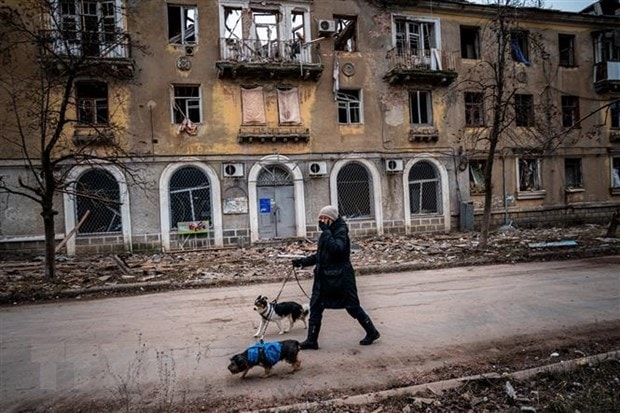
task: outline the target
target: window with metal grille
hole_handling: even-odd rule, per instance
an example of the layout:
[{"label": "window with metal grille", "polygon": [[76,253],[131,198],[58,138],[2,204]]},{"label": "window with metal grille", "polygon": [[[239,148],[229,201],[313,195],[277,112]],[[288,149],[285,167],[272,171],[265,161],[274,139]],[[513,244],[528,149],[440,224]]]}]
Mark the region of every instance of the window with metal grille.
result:
[{"label": "window with metal grille", "polygon": [[362,115],[361,90],[339,90],[337,93],[338,117],[338,122],[341,124],[357,124],[362,122]]},{"label": "window with metal grille", "polygon": [[432,112],[431,92],[419,90],[409,91],[410,109],[410,123],[416,125],[430,125],[433,123]]},{"label": "window with metal grille", "polygon": [[485,122],[484,119],[484,105],[483,94],[479,92],[465,92],[464,96],[465,102],[465,122],[467,126],[483,126]]},{"label": "window with metal grille", "polygon": [[339,211],[340,215],[349,219],[370,217],[372,214],[372,206],[373,202],[372,187],[370,176],[365,166],[355,162],[351,162],[344,166],[339,172],[337,178],[337,191]]},{"label": "window with metal grille", "polygon": [[201,102],[200,87],[195,85],[174,85],[173,88],[173,124],[181,124],[186,117],[190,122],[201,123]]},{"label": "window with metal grille", "polygon": [[582,162],[581,158],[564,158],[565,183],[565,187],[568,189],[583,188],[582,166]]},{"label": "window with metal grille", "polygon": [[575,58],[575,35],[559,34],[558,36],[559,58],[559,66],[571,67],[576,65]]},{"label": "window with metal grille", "polygon": [[465,59],[480,59],[480,42],[479,37],[480,27],[471,27],[461,26],[460,29],[461,53],[461,57]]},{"label": "window with metal grille", "polygon": [[171,177],[169,187],[171,228],[176,230],[178,222],[208,221],[210,226],[212,223],[211,188],[209,179],[205,173],[196,167],[190,166],[179,168]]},{"label": "window with metal grille", "polygon": [[562,125],[565,127],[578,126],[579,118],[579,98],[576,96],[561,96],[562,114]]},{"label": "window with metal grille", "polygon": [[109,123],[108,92],[107,83],[96,81],[79,81],[75,83],[76,92],[77,114],[77,123],[83,125],[106,125]]},{"label": "window with metal grille", "polygon": [[276,165],[266,165],[262,167],[262,170],[257,179],[257,186],[284,186],[293,185],[293,181],[290,173],[286,170]]},{"label": "window with metal grille", "polygon": [[514,97],[514,102],[515,118],[516,126],[523,127],[529,127],[534,126],[534,117],[533,96],[528,94],[516,94]]},{"label": "window with metal grille", "polygon": [[470,190],[471,193],[476,194],[484,193],[485,191],[484,173],[486,166],[486,160],[470,160],[469,163]]},{"label": "window with metal grille", "polygon": [[518,183],[519,191],[538,191],[542,189],[541,183],[540,164],[540,159],[536,158],[518,158]]},{"label": "window with metal grille", "polygon": [[412,215],[438,213],[440,212],[440,201],[441,197],[440,180],[437,172],[434,166],[430,163],[426,161],[419,161],[411,169],[408,176],[409,184],[410,212]]},{"label": "window with metal grille", "polygon": [[169,43],[176,44],[191,45],[197,43],[197,22],[198,12],[196,6],[168,5],[168,31]]},{"label": "window with metal grille", "polygon": [[118,183],[114,177],[107,171],[103,169],[91,169],[81,175],[76,183],[76,213],[78,223],[89,210],[89,214],[78,230],[78,234],[107,233],[114,233],[122,231],[122,218],[120,210],[120,191]]},{"label": "window with metal grille", "polygon": [[610,107],[611,125],[612,128],[620,128],[620,100],[615,100],[611,105]]}]

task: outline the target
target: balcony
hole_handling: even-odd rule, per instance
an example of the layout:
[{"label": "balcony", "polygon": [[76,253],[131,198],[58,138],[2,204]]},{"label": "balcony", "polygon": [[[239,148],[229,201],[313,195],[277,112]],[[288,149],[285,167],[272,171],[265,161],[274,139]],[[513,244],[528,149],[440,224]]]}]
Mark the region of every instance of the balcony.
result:
[{"label": "balcony", "polygon": [[243,77],[247,78],[290,79],[294,78],[318,81],[324,69],[318,51],[318,47],[314,42],[302,43],[290,40],[279,40],[267,42],[256,40],[220,39],[220,60],[215,63],[221,78],[234,78]]},{"label": "balcony", "polygon": [[413,49],[405,50],[394,48],[389,50],[386,57],[388,61],[388,70],[384,77],[389,83],[394,84],[398,83],[405,84],[428,84],[438,86],[446,86],[452,83],[456,79],[458,75],[455,69],[455,56],[439,49],[421,50],[415,50]]},{"label": "balcony", "polygon": [[122,79],[131,79],[134,75],[134,62],[131,56],[131,46],[129,34],[118,32],[96,32],[48,30],[42,32],[41,61],[49,71],[61,71],[65,69],[59,63],[64,62],[76,69],[80,75],[106,75]]},{"label": "balcony", "polygon": [[288,127],[281,126],[276,128],[264,126],[258,127],[242,126],[239,131],[238,138],[238,143],[305,143],[309,141],[309,129],[301,127],[296,127],[292,126]]},{"label": "balcony", "polygon": [[596,93],[620,92],[620,61],[605,61],[594,64],[594,86]]}]

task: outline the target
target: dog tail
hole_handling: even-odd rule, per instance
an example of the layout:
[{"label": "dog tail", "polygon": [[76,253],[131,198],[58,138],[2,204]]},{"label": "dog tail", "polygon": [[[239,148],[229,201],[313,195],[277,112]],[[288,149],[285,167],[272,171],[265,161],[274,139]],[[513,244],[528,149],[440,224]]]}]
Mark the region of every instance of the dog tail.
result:
[{"label": "dog tail", "polygon": [[303,310],[301,315],[305,317],[309,315],[310,309],[310,304],[308,303],[306,303],[302,305]]}]

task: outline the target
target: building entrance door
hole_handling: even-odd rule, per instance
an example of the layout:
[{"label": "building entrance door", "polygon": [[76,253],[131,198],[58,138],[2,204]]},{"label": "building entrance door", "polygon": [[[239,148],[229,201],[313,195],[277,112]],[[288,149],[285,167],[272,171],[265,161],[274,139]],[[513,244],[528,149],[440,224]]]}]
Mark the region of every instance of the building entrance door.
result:
[{"label": "building entrance door", "polygon": [[257,182],[258,217],[259,221],[258,226],[260,239],[268,239],[293,237],[296,233],[295,222],[295,209],[294,188],[292,179],[289,173],[284,169],[275,165],[264,166],[258,177]]}]

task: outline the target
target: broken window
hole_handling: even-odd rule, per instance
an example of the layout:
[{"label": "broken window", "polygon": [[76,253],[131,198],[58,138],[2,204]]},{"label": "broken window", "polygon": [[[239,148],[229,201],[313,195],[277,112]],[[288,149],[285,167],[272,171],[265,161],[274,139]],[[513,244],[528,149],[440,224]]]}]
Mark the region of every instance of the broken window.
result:
[{"label": "broken window", "polygon": [[122,219],[120,209],[120,191],[119,186],[115,178],[107,171],[103,169],[90,169],[79,177],[76,183],[76,214],[77,222],[81,221],[88,212],[88,216],[78,230],[78,234],[109,233],[122,232]]},{"label": "broken window", "polygon": [[168,5],[168,33],[169,43],[187,45],[192,45],[197,43],[197,35],[198,29],[197,25],[198,21],[198,14],[197,7],[195,6]]},{"label": "broken window", "polygon": [[470,160],[469,165],[470,193],[475,194],[480,194],[485,192],[485,188],[484,173],[486,166],[486,160]]},{"label": "broken window", "polygon": [[567,127],[578,126],[580,118],[579,109],[579,98],[576,96],[561,96],[562,114],[562,126]]},{"label": "broken window", "polygon": [[371,179],[366,167],[359,163],[355,162],[347,163],[338,173],[336,185],[337,189],[339,214],[349,219],[357,218],[370,217],[372,213],[372,208],[373,200]]},{"label": "broken window", "polygon": [[200,87],[192,85],[173,85],[173,106],[172,111],[174,124],[182,124],[186,119],[194,123],[201,123],[201,104]]},{"label": "broken window", "polygon": [[522,30],[514,30],[510,32],[511,44],[511,52],[513,60],[520,63],[524,63],[525,65],[530,66],[531,64],[529,60],[529,32]]},{"label": "broken window", "polygon": [[461,57],[465,59],[480,59],[480,52],[479,27],[471,27],[461,26],[460,29],[461,53]]},{"label": "broken window", "polygon": [[242,111],[242,121],[243,125],[266,125],[266,119],[263,87],[241,87]]},{"label": "broken window", "polygon": [[465,102],[465,124],[468,126],[482,126],[485,124],[484,115],[484,102],[483,93],[479,92],[465,92],[464,96]]},{"label": "broken window", "polygon": [[432,114],[431,92],[429,91],[416,90],[416,91],[409,91],[410,111],[410,123],[416,125],[431,125],[433,121]]},{"label": "broken window", "polygon": [[571,67],[576,65],[575,58],[575,35],[558,34],[559,58],[559,66]]},{"label": "broken window", "polygon": [[534,117],[533,96],[528,94],[516,94],[514,98],[515,122],[517,127],[530,127],[534,126]]},{"label": "broken window", "polygon": [[278,22],[281,17],[278,11],[264,10],[252,10],[253,31],[252,36],[255,42],[254,46],[257,53],[264,58],[279,58],[279,46],[278,42],[279,38]]},{"label": "broken window", "polygon": [[439,206],[441,197],[440,180],[435,167],[430,163],[426,161],[419,161],[414,164],[409,173],[408,179],[409,187],[410,211],[411,215],[420,214],[427,214],[440,212]]},{"label": "broken window", "polygon": [[279,87],[277,90],[278,103],[279,121],[280,125],[290,125],[292,124],[297,125],[301,123],[298,89],[295,87]]},{"label": "broken window", "polygon": [[211,189],[210,182],[206,174],[199,169],[193,166],[187,166],[179,169],[172,175],[169,186],[170,204],[170,223],[172,229],[178,229],[178,222],[184,222],[207,221],[211,226],[212,222]]},{"label": "broken window", "polygon": [[85,125],[106,125],[109,123],[108,92],[107,83],[96,81],[78,81],[75,86],[76,90],[77,118],[78,124]]},{"label": "broken window", "polygon": [[620,157],[613,157],[612,160],[612,180],[611,178],[613,188],[620,188]]},{"label": "broken window", "polygon": [[357,51],[357,18],[354,16],[334,16],[336,31],[334,35],[334,50],[338,51],[351,52]]},{"label": "broken window", "polygon": [[116,11],[117,7],[116,0],[61,0],[59,4],[60,14],[60,27],[63,39],[66,43],[61,46],[68,48],[67,53],[78,55],[99,57],[109,53],[112,45],[118,41],[117,15]]},{"label": "broken window", "polygon": [[611,103],[610,107],[611,125],[612,128],[620,128],[620,100],[616,100]]},{"label": "broken window", "polygon": [[338,90],[337,95],[338,117],[338,122],[341,124],[358,124],[362,122],[362,113],[361,90]]},{"label": "broken window", "polygon": [[540,158],[518,158],[518,185],[519,191],[538,191],[542,189],[541,185],[540,164]]},{"label": "broken window", "polygon": [[565,184],[565,188],[570,189],[583,188],[582,165],[582,161],[581,158],[564,158]]}]

